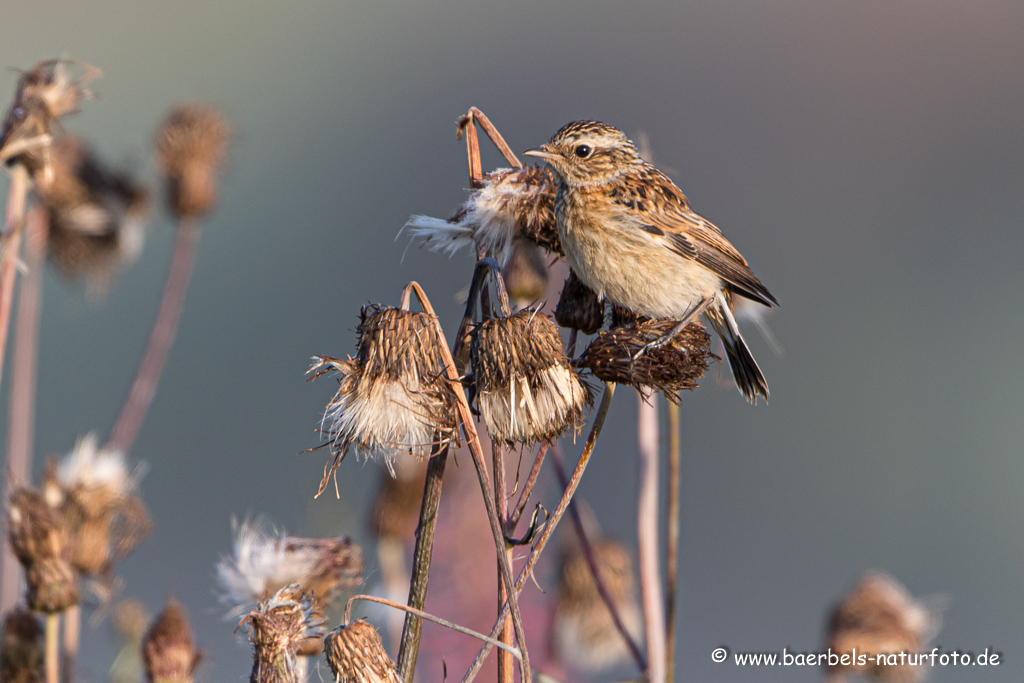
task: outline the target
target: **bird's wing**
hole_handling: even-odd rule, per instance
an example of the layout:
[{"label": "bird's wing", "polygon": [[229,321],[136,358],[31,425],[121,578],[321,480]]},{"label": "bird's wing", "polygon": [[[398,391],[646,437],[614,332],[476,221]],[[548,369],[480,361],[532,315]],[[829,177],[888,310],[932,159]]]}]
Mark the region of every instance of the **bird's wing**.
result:
[{"label": "bird's wing", "polygon": [[685,196],[664,174],[652,169],[651,175],[645,179],[647,197],[633,201],[629,213],[641,222],[644,230],[663,242],[665,246],[685,258],[694,260],[715,273],[731,285],[737,293],[770,307],[779,303],[750,269],[745,259],[722,234],[718,227],[691,209]]}]

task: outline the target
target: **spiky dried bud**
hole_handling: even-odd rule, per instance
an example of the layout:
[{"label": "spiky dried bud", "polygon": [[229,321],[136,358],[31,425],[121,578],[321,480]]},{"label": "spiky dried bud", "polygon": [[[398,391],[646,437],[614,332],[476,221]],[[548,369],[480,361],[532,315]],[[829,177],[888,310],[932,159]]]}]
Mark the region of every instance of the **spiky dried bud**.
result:
[{"label": "spiky dried bud", "polygon": [[218,194],[217,172],[223,164],[230,135],[230,125],[219,111],[206,105],[190,104],[177,107],[168,116],[157,135],[156,150],[158,165],[166,180],[167,203],[172,213],[182,218],[199,218],[214,209]]},{"label": "spiky dried bud", "polygon": [[447,221],[420,215],[413,215],[406,225],[413,237],[422,239],[430,250],[451,255],[465,247],[479,247],[503,265],[508,261],[515,238],[525,239],[562,256],[554,210],[557,185],[551,172],[546,166],[528,166],[514,169],[499,169],[483,176],[481,188],[475,189],[457,213]]},{"label": "spiky dried bud", "polygon": [[30,611],[21,608],[10,611],[5,618],[2,648],[0,655],[0,679],[6,683],[41,683],[45,681],[43,631],[35,617]]},{"label": "spiky dried bud", "polygon": [[147,678],[150,683],[191,683],[193,673],[202,659],[202,653],[196,650],[191,627],[187,619],[184,608],[171,597],[164,609],[157,617],[144,639],[142,649]]},{"label": "spiky dried bud", "polygon": [[42,495],[29,489],[19,488],[12,493],[8,502],[8,529],[12,548],[25,570],[28,587],[27,602],[30,609],[50,614],[61,613],[78,602],[78,591],[74,572],[64,557],[67,536],[58,513],[47,505]]},{"label": "spiky dried bud", "polygon": [[892,577],[882,572],[869,572],[830,613],[825,645],[837,654],[852,653],[855,647],[857,653],[867,655],[867,661],[860,663],[856,659],[848,666],[833,667],[833,671],[858,672],[875,679],[902,683],[920,680],[925,668],[918,666],[877,663],[877,655],[921,652],[931,638],[937,634],[941,624],[941,615],[913,599],[908,590]]},{"label": "spiky dried bud", "polygon": [[68,278],[85,277],[95,290],[103,291],[119,267],[135,259],[142,249],[148,205],[148,194],[126,174],[115,172],[105,167],[79,138],[67,135],[57,138],[52,145],[52,179],[38,184],[39,195],[48,217],[47,255],[60,272]]},{"label": "spiky dried bud", "polygon": [[379,478],[378,490],[373,502],[371,515],[368,521],[371,533],[377,538],[387,538],[403,541],[412,539],[418,524],[424,484],[426,461],[406,458],[398,463],[405,467],[396,467],[396,476],[392,477],[384,474]]},{"label": "spiky dried bud", "polygon": [[575,272],[570,270],[570,274],[564,284],[555,312],[555,320],[559,325],[568,329],[575,329],[589,335],[597,332],[604,323],[604,306],[597,294],[579,279]]},{"label": "spiky dried bud", "polygon": [[249,639],[254,649],[254,663],[249,683],[300,683],[297,654],[304,641],[309,638],[319,638],[323,636],[324,619],[317,616],[312,597],[305,593],[298,584],[291,584],[284,587],[267,600],[262,602],[241,621],[240,626],[248,626]]},{"label": "spiky dried bud", "polygon": [[549,318],[536,310],[526,309],[507,317],[486,320],[473,329],[470,353],[479,410],[492,438],[512,445],[517,443],[528,444],[556,439],[569,429],[577,429],[582,425],[585,409],[591,404],[591,394],[566,357],[557,328]]},{"label": "spiky dried bud", "polygon": [[314,595],[317,608],[322,612],[330,601],[343,591],[362,583],[363,556],[361,548],[347,537],[329,538],[302,538],[274,531],[263,520],[247,521],[235,528],[234,555],[223,557],[217,565],[218,578],[222,591],[222,601],[231,606],[233,615],[241,614],[258,602],[269,598],[282,588],[291,584],[298,584]]},{"label": "spiky dried bud", "polygon": [[668,400],[678,403],[680,390],[694,390],[708,368],[709,359],[715,357],[710,352],[710,337],[699,323],[690,323],[670,341],[659,347],[649,348],[648,344],[660,340],[678,324],[672,320],[644,320],[602,332],[594,338],[578,360],[578,364],[589,369],[594,376],[606,382],[630,385],[642,392],[653,390],[661,391]]},{"label": "spiky dried bud", "polygon": [[[558,592],[554,612],[554,642],[556,655],[564,664],[583,671],[599,671],[629,660],[630,652],[615,625],[613,618],[599,592],[582,549],[578,546],[570,546],[564,550],[560,560]],[[636,600],[633,567],[629,551],[622,543],[610,538],[599,538],[591,543],[603,581],[628,632],[635,638],[641,633],[641,614]]]},{"label": "spiky dried bud", "polygon": [[[81,100],[91,97],[91,93],[85,86],[100,75],[100,71],[91,65],[61,60],[50,60],[37,63],[31,70],[22,73],[18,83],[15,99],[6,116],[0,140],[0,153],[5,163],[22,163],[34,175],[48,166],[48,145],[38,138],[50,134],[62,116],[78,112]],[[72,64],[82,68],[83,74],[74,80],[69,76],[69,68]]]},{"label": "spiky dried bud", "polygon": [[63,500],[60,511],[69,534],[68,558],[77,571],[87,575],[98,574],[130,553],[151,530],[151,523],[144,505],[134,492],[142,469],[130,470],[122,452],[98,448],[95,434],[90,434],[76,442],[75,449],[61,460],[56,473]]},{"label": "spiky dried bud", "polygon": [[350,624],[342,625],[328,633],[324,639],[324,652],[329,666],[335,677],[336,683],[401,683],[394,666],[384,649],[381,637],[374,627],[364,620],[360,619]]},{"label": "spiky dried bud", "polygon": [[627,308],[614,304],[611,307],[611,318],[609,328],[611,329],[628,326],[642,321],[644,318]]},{"label": "spiky dried bud", "polygon": [[420,457],[428,457],[434,449],[457,438],[456,400],[453,390],[443,376],[441,344],[433,317],[425,313],[380,306],[362,308],[357,356],[346,361],[319,355],[309,373],[315,378],[333,370],[338,373],[339,389],[325,410],[326,433],[336,458],[319,486],[322,493],[343,456],[352,447],[365,458],[379,457],[392,470],[394,459],[404,452]]},{"label": "spiky dried bud", "polygon": [[535,244],[518,238],[513,244],[512,251],[508,262],[503,269],[503,277],[509,297],[514,301],[522,302],[528,304],[535,302],[544,296],[548,282],[548,270],[541,252]]}]

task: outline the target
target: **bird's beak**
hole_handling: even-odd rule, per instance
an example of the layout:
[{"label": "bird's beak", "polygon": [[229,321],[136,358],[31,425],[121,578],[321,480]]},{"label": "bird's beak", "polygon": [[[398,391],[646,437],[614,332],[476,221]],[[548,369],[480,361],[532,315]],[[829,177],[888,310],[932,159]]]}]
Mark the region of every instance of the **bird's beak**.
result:
[{"label": "bird's beak", "polygon": [[528,150],[523,153],[526,156],[530,156],[548,160],[556,159],[559,156],[547,150],[546,145],[541,147]]}]

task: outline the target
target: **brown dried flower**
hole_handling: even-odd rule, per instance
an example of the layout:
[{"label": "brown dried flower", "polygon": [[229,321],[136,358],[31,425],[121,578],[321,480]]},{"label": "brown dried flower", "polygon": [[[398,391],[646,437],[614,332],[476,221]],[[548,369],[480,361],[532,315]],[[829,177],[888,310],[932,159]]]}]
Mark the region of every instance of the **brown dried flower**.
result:
[{"label": "brown dried flower", "polygon": [[142,649],[147,678],[150,683],[191,683],[193,673],[202,659],[202,653],[196,650],[191,627],[187,619],[184,608],[174,598],[169,598],[166,606],[153,623],[143,642]]},{"label": "brown dried flower", "polygon": [[380,306],[362,308],[357,356],[346,361],[319,355],[309,373],[315,378],[333,370],[338,373],[339,389],[326,408],[323,421],[327,426],[326,432],[335,457],[320,486],[321,493],[343,457],[352,447],[365,458],[380,457],[391,470],[395,458],[402,452],[425,458],[441,445],[457,438],[456,399],[452,389],[442,375],[440,341],[433,318],[425,313]]},{"label": "brown dried flower", "polygon": [[[560,562],[558,590],[554,612],[554,650],[560,661],[574,668],[585,671],[600,671],[630,659],[629,649],[615,625],[612,616],[599,592],[582,549],[577,544],[564,549]],[[635,638],[641,633],[641,616],[635,593],[633,568],[630,553],[624,545],[612,538],[599,538],[591,543],[605,585],[629,633]]]},{"label": "brown dried flower", "polygon": [[904,586],[884,572],[869,572],[831,612],[827,628],[826,645],[831,651],[840,655],[855,651],[870,658],[867,662],[853,661],[851,665],[832,667],[833,672],[858,672],[875,679],[903,683],[919,681],[925,669],[921,666],[880,663],[875,659],[880,655],[921,652],[929,640],[936,635],[941,624],[941,615],[914,600]]},{"label": "brown dried flower", "polygon": [[254,663],[249,683],[300,683],[300,669],[297,659],[297,654],[304,641],[309,638],[319,638],[323,636],[324,620],[317,616],[312,597],[305,593],[298,584],[291,584],[279,590],[268,600],[262,602],[241,621],[240,626],[248,626],[249,639],[254,649]]},{"label": "brown dried flower", "polygon": [[334,674],[336,683],[400,683],[395,667],[384,649],[381,637],[374,627],[364,620],[360,619],[348,625],[342,625],[328,633],[324,639],[324,651],[329,667]]},{"label": "brown dried flower", "polygon": [[78,591],[74,572],[64,557],[67,536],[58,514],[44,500],[42,495],[29,489],[19,488],[12,493],[8,502],[8,527],[12,548],[25,570],[28,587],[27,602],[30,609],[50,614],[61,613],[78,602]]},{"label": "brown dried flower", "polygon": [[0,681],[7,683],[41,683],[45,680],[44,663],[43,631],[32,612],[18,607],[5,616],[2,649],[0,653]]},{"label": "brown dried flower", "polygon": [[[49,167],[49,145],[44,136],[49,135],[62,116],[78,112],[81,100],[91,97],[91,92],[84,86],[101,74],[100,70],[88,64],[63,60],[50,60],[37,63],[31,70],[22,73],[18,83],[15,99],[5,119],[0,140],[0,156],[5,164],[23,163],[33,175],[45,180],[48,172],[39,177],[38,172]],[[83,74],[74,80],[69,75],[69,66],[77,66],[83,70]]]},{"label": "brown dried flower", "polygon": [[678,403],[678,391],[693,390],[708,368],[709,359],[715,357],[709,352],[710,337],[699,323],[690,323],[669,342],[660,347],[643,349],[649,344],[662,338],[678,324],[672,320],[643,320],[602,332],[593,340],[577,362],[603,381],[629,385],[642,392],[653,390],[661,391],[667,399]]},{"label": "brown dried flower", "polygon": [[167,203],[172,213],[183,218],[198,218],[212,210],[217,200],[217,172],[224,163],[230,130],[227,120],[214,108],[204,105],[191,104],[179,106],[170,113],[158,133],[156,147],[158,165],[167,182]]},{"label": "brown dried flower", "polygon": [[525,309],[508,317],[485,320],[473,330],[470,354],[476,388],[478,408],[492,438],[511,444],[528,444],[556,439],[566,430],[582,426],[584,409],[592,403],[590,393],[566,357],[556,326],[549,318],[536,310]]},{"label": "brown dried flower", "polygon": [[126,174],[114,172],[104,167],[79,138],[67,135],[58,138],[52,145],[52,181],[39,184],[40,199],[47,211],[49,227],[47,243],[48,256],[62,274],[70,278],[86,277],[92,288],[101,291],[105,290],[117,269],[137,257],[142,248],[148,205],[148,194]]},{"label": "brown dried flower", "polygon": [[413,215],[406,225],[414,238],[421,238],[430,250],[452,255],[461,248],[479,246],[503,265],[508,261],[515,238],[525,239],[562,256],[554,211],[557,184],[547,166],[528,166],[514,169],[499,169],[483,176],[481,188],[474,190],[459,211],[448,221],[420,215]]},{"label": "brown dried flower", "polygon": [[580,280],[574,271],[570,270],[570,274],[563,287],[555,312],[555,320],[559,325],[568,329],[575,329],[588,335],[596,333],[604,323],[604,306],[597,294]]}]

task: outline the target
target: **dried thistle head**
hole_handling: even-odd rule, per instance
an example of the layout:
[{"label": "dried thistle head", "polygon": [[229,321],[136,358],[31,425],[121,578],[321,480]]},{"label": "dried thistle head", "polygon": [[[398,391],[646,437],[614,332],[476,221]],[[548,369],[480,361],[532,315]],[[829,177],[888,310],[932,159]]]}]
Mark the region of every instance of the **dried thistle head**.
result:
[{"label": "dried thistle head", "polygon": [[457,438],[457,412],[455,395],[443,375],[441,344],[433,318],[425,313],[380,306],[362,308],[357,356],[346,361],[319,355],[309,372],[315,378],[333,370],[338,373],[339,389],[326,408],[323,421],[335,457],[320,486],[321,493],[343,456],[352,448],[365,458],[380,457],[391,470],[396,457],[404,453],[427,458],[434,449]]},{"label": "dried thistle head", "polygon": [[836,671],[859,672],[876,679],[897,682],[919,681],[924,669],[918,666],[892,666],[876,664],[874,657],[881,654],[916,653],[922,651],[930,639],[936,635],[941,624],[941,616],[937,611],[929,609],[913,598],[904,586],[887,574],[880,572],[869,572],[831,612],[826,632],[826,646],[837,654],[850,653],[855,649],[871,658],[866,664],[834,667]]},{"label": "dried thistle head", "polygon": [[500,169],[484,175],[481,188],[474,190],[456,214],[447,221],[420,215],[413,215],[406,225],[413,237],[422,239],[429,249],[450,255],[465,247],[479,247],[503,265],[509,260],[514,240],[520,238],[531,242],[562,256],[554,210],[557,185],[548,167],[529,166],[514,169]]},{"label": "dried thistle head", "polygon": [[633,323],[602,332],[594,338],[578,360],[578,364],[589,369],[594,376],[606,382],[631,385],[641,392],[652,390],[661,391],[668,400],[678,403],[678,391],[695,389],[708,367],[709,359],[715,357],[710,352],[710,337],[699,323],[690,323],[669,342],[660,347],[644,349],[647,345],[660,339],[678,324],[672,320],[639,320]]},{"label": "dried thistle head", "polygon": [[381,637],[374,627],[364,620],[360,619],[348,625],[343,624],[328,633],[324,639],[324,652],[329,666],[335,677],[336,683],[401,683],[394,666],[384,649]]},{"label": "dried thistle head", "polygon": [[50,181],[38,184],[40,199],[47,212],[49,229],[47,243],[48,256],[61,273],[71,279],[84,277],[93,289],[103,292],[120,266],[135,260],[142,249],[148,206],[148,193],[129,176],[106,168],[91,152],[83,141],[74,136],[62,135],[51,146],[52,174]]},{"label": "dried thistle head", "polygon": [[237,616],[252,608],[254,604],[269,598],[286,585],[297,584],[314,595],[317,608],[322,613],[328,603],[343,591],[362,583],[363,558],[361,548],[347,537],[315,539],[301,538],[274,531],[266,521],[257,519],[253,521],[246,520],[235,528],[234,555],[223,557],[217,565],[218,580],[222,591],[222,601],[232,607],[231,615]]},{"label": "dried thistle head", "polygon": [[373,502],[371,515],[368,521],[372,535],[377,538],[388,538],[404,541],[413,539],[418,523],[427,461],[405,457],[396,462],[396,476],[380,475],[377,493]]},{"label": "dried thistle head", "polygon": [[537,301],[544,296],[548,282],[548,273],[547,266],[539,249],[536,244],[522,239],[518,239],[514,241],[510,257],[503,270],[503,278],[510,298],[514,301],[527,305]]},{"label": "dried thistle head", "polygon": [[574,271],[570,270],[570,274],[564,284],[555,312],[555,320],[559,325],[568,329],[575,329],[589,335],[596,333],[604,323],[604,305],[596,293],[580,280]]},{"label": "dried thistle head", "polygon": [[206,105],[190,104],[180,106],[171,111],[158,133],[155,147],[159,169],[166,179],[167,203],[172,213],[181,218],[198,218],[212,210],[217,200],[217,172],[224,163],[231,127],[219,111]]},{"label": "dried thistle head", "polygon": [[270,598],[259,603],[257,607],[241,620],[240,627],[246,626],[254,649],[254,663],[249,683],[300,683],[297,654],[305,639],[323,637],[324,620],[317,615],[312,598],[297,584],[291,584],[280,589]]},{"label": "dried thistle head", "polygon": [[[583,671],[599,671],[627,661],[630,657],[628,648],[617,629],[607,606],[600,595],[583,551],[577,544],[564,549],[560,560],[558,589],[554,611],[554,641],[555,653],[564,664]],[[610,538],[600,538],[591,542],[603,580],[628,632],[635,638],[641,633],[641,613],[636,599],[633,566],[629,551],[622,543]]]},{"label": "dried thistle head", "polygon": [[30,610],[16,608],[5,616],[2,646],[0,653],[0,679],[6,683],[41,683],[45,680],[43,630]]},{"label": "dried thistle head", "polygon": [[30,609],[50,614],[61,613],[78,602],[78,591],[74,572],[64,557],[67,541],[67,534],[58,513],[47,504],[41,494],[26,488],[19,488],[12,493],[7,503],[8,527],[10,542],[14,553],[24,567],[28,586],[27,603]]},{"label": "dried thistle head", "polygon": [[77,442],[74,450],[62,459],[57,468],[56,476],[62,495],[61,514],[69,533],[68,558],[77,571],[87,575],[98,574],[130,553],[150,531],[151,523],[146,508],[136,494],[137,482],[143,471],[140,467],[130,470],[123,454],[118,451],[98,448],[95,434],[89,434]]},{"label": "dried thistle head", "polygon": [[529,444],[556,439],[569,429],[577,429],[582,425],[585,409],[591,404],[591,394],[566,357],[557,328],[551,320],[537,310],[525,309],[513,315],[484,321],[473,330],[470,354],[479,410],[491,437],[511,445],[516,443]]},{"label": "dried thistle head", "polygon": [[142,645],[142,651],[147,679],[150,683],[191,683],[193,673],[202,659],[202,653],[196,650],[191,627],[187,619],[184,608],[174,598],[169,598],[164,609],[157,617],[146,635]]},{"label": "dried thistle head", "polygon": [[[39,176],[38,172],[49,167],[49,145],[44,136],[50,135],[62,116],[78,112],[81,101],[93,95],[86,85],[102,73],[91,65],[63,60],[50,60],[37,63],[30,71],[23,72],[19,80],[14,101],[5,119],[0,140],[0,154],[5,164],[22,163],[39,179],[44,179],[49,175],[49,171]],[[84,72],[73,80],[69,73],[72,66],[78,67]]]}]

